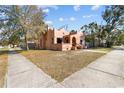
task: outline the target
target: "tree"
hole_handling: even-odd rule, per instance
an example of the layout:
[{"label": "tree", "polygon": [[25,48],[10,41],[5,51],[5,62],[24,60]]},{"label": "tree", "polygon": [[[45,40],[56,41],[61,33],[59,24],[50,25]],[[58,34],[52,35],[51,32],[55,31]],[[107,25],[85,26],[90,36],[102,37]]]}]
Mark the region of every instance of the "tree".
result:
[{"label": "tree", "polygon": [[0,6],[0,12],[1,16],[0,21],[1,22],[0,27],[2,32],[1,33],[2,40],[3,42],[7,41],[8,41],[8,43],[6,42],[6,44],[11,44],[14,46],[16,43],[17,45],[17,41],[18,43],[20,39],[19,40],[20,36],[17,34],[20,34],[20,27],[18,18],[19,12],[18,6]]},{"label": "tree", "polygon": [[97,23],[93,22],[89,24],[89,28],[90,30],[92,43],[93,47],[95,47],[95,41],[98,28]]},{"label": "tree", "polygon": [[120,34],[119,38],[119,42],[124,45],[124,33]]},{"label": "tree", "polygon": [[113,32],[114,38],[113,36],[114,43],[115,45],[119,45],[124,44],[124,32],[122,31],[115,31],[117,32]]},{"label": "tree", "polygon": [[89,26],[87,25],[83,25],[80,29],[83,30],[81,31],[86,33],[84,34],[89,34]]},{"label": "tree", "polygon": [[106,36],[107,40],[106,42],[108,47],[112,47],[111,46],[113,43],[113,38],[111,34],[112,31],[116,29],[120,29],[120,30],[124,29],[124,6],[115,5],[113,6],[107,6],[105,10],[102,15],[102,16],[106,23],[106,28],[105,28],[107,32],[108,35]]},{"label": "tree", "polygon": [[[0,9],[0,13],[4,16],[1,19],[1,26],[0,24],[1,29],[3,29],[3,34],[5,38],[5,34],[4,33],[7,33],[7,36],[6,36],[9,40],[10,41],[16,40],[15,42],[17,43],[18,40],[20,40],[20,37],[24,37],[25,39],[26,48],[28,51],[29,47],[28,49],[28,42],[26,41],[30,40],[34,40],[38,42],[39,42],[40,37],[42,33],[46,31],[46,26],[43,20],[44,16],[44,14],[43,14],[41,9],[36,6],[28,6],[24,5],[26,6],[1,6]],[[12,41],[11,43],[13,43]],[[16,38],[18,39],[15,39]]]},{"label": "tree", "polygon": [[99,30],[98,24],[96,22],[92,22],[87,25],[82,26],[81,28],[84,33],[85,31],[86,36],[85,40],[87,41],[85,42],[90,42],[93,48],[94,46],[95,48],[96,39],[98,38]]},{"label": "tree", "polygon": [[28,46],[28,42],[26,41],[30,40],[34,40],[38,43],[36,44],[39,45],[39,42],[41,34],[45,32],[46,30],[46,26],[43,21],[44,15],[42,12],[43,11],[36,6],[21,6],[20,8],[21,10],[20,12],[21,16],[20,14],[19,19],[21,24],[25,39],[26,47],[27,51],[29,49]]}]

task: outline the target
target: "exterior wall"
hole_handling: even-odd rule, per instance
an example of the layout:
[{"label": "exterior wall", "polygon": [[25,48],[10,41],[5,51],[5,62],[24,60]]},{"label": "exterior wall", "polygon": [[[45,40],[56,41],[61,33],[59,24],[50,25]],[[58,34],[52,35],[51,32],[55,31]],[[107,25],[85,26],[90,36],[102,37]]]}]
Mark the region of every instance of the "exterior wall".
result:
[{"label": "exterior wall", "polygon": [[71,49],[72,45],[70,43],[68,44],[62,44],[62,51],[72,50]]},{"label": "exterior wall", "polygon": [[70,40],[70,44],[72,44],[72,38],[75,37],[76,39],[76,44],[81,45],[80,39],[81,41],[82,39],[82,45],[85,45],[84,41],[85,39],[85,37],[83,33],[79,32],[78,33],[70,36],[71,42]]},{"label": "exterior wall", "polygon": [[52,45],[52,50],[55,50],[62,51],[62,44],[56,44]]},{"label": "exterior wall", "polygon": [[57,42],[57,38],[64,38],[62,37],[69,34],[69,32],[68,32],[63,29],[59,30],[55,30],[54,33],[54,41],[55,45]]},{"label": "exterior wall", "polygon": [[51,29],[49,29],[46,33],[41,36],[40,48],[43,49],[52,49],[52,47],[54,43],[52,39],[53,37],[54,39],[54,31]]},{"label": "exterior wall", "polygon": [[40,43],[40,49],[45,49],[45,44],[46,46],[45,41],[46,43],[45,37],[46,39],[46,34],[42,34],[41,36]]},{"label": "exterior wall", "polygon": [[[75,34],[71,34],[63,29],[59,30],[49,29],[45,34],[41,36],[41,40],[40,45],[41,49],[46,49],[57,50],[62,51],[71,50],[72,48],[72,38],[75,37],[76,39],[76,44],[79,45],[80,45],[80,40],[84,41],[84,39],[85,37],[83,33],[82,32],[78,32]],[[64,37],[67,37],[65,36],[69,37],[69,41],[70,39],[69,43],[63,43],[64,41]],[[57,38],[62,38],[62,43],[58,44],[60,43],[57,44]],[[84,43],[83,41],[82,45],[83,47]]]},{"label": "exterior wall", "polygon": [[52,49],[52,45],[54,44],[52,40],[53,37],[54,39],[54,31],[50,29],[51,30],[48,30],[46,38],[46,49]]}]

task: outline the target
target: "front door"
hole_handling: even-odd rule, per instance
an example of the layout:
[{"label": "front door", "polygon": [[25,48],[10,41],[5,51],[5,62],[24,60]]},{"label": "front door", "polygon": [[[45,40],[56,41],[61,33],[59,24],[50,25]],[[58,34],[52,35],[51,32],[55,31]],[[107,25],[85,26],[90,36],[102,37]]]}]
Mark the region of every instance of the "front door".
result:
[{"label": "front door", "polygon": [[76,38],[74,36],[72,39],[72,50],[75,50],[76,48]]}]

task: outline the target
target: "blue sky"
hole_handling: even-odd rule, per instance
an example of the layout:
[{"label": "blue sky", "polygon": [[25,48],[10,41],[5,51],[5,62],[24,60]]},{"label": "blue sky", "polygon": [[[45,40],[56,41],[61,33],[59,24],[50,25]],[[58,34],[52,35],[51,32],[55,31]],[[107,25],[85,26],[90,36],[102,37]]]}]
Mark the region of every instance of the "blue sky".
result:
[{"label": "blue sky", "polygon": [[80,29],[81,26],[85,24],[87,24],[94,21],[98,23],[99,24],[103,23],[104,22],[101,16],[102,12],[105,10],[105,6],[91,5],[81,5],[83,6],[77,5],[76,6],[70,5],[53,5],[49,6],[41,6],[43,10],[43,12],[45,12],[47,16],[45,17],[45,21],[48,25],[53,27],[57,29],[64,25],[68,25],[68,30],[72,30],[72,29],[76,30]]}]

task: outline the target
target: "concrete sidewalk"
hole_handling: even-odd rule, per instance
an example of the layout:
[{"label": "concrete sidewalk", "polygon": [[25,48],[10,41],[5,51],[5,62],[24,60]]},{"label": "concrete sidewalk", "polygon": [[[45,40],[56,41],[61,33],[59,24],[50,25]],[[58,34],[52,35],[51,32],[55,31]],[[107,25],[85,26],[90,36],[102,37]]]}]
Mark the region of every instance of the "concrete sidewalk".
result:
[{"label": "concrete sidewalk", "polygon": [[62,85],[58,84],[56,80],[53,79],[42,71],[42,70],[37,67],[27,59],[23,56],[13,51],[10,51],[8,57],[8,71],[6,80],[6,84],[5,87],[10,88],[36,88],[43,87],[41,88],[46,87],[63,87]]},{"label": "concrete sidewalk", "polygon": [[61,84],[65,86],[66,87],[99,87],[97,88],[102,87],[102,88],[105,87],[107,88],[112,87],[124,87],[124,50],[114,50],[110,52],[106,55],[102,57],[90,64],[88,66],[81,70],[73,74],[69,77],[64,80]]},{"label": "concrete sidewalk", "polygon": [[70,76],[66,78],[63,82],[59,83],[55,80],[50,77],[49,75],[45,74],[42,70],[37,67],[31,62],[23,56],[13,51],[10,51],[8,57],[8,61],[9,65],[8,66],[8,70],[6,82],[6,87],[17,88],[36,88],[43,87],[58,88],[69,87],[69,88],[73,87],[77,88],[82,87],[80,88],[89,87],[93,88],[95,87],[100,88],[98,87],[104,88],[104,87],[108,88],[113,87],[124,87],[124,50],[113,50],[106,55],[98,59],[79,71],[76,72]]}]

